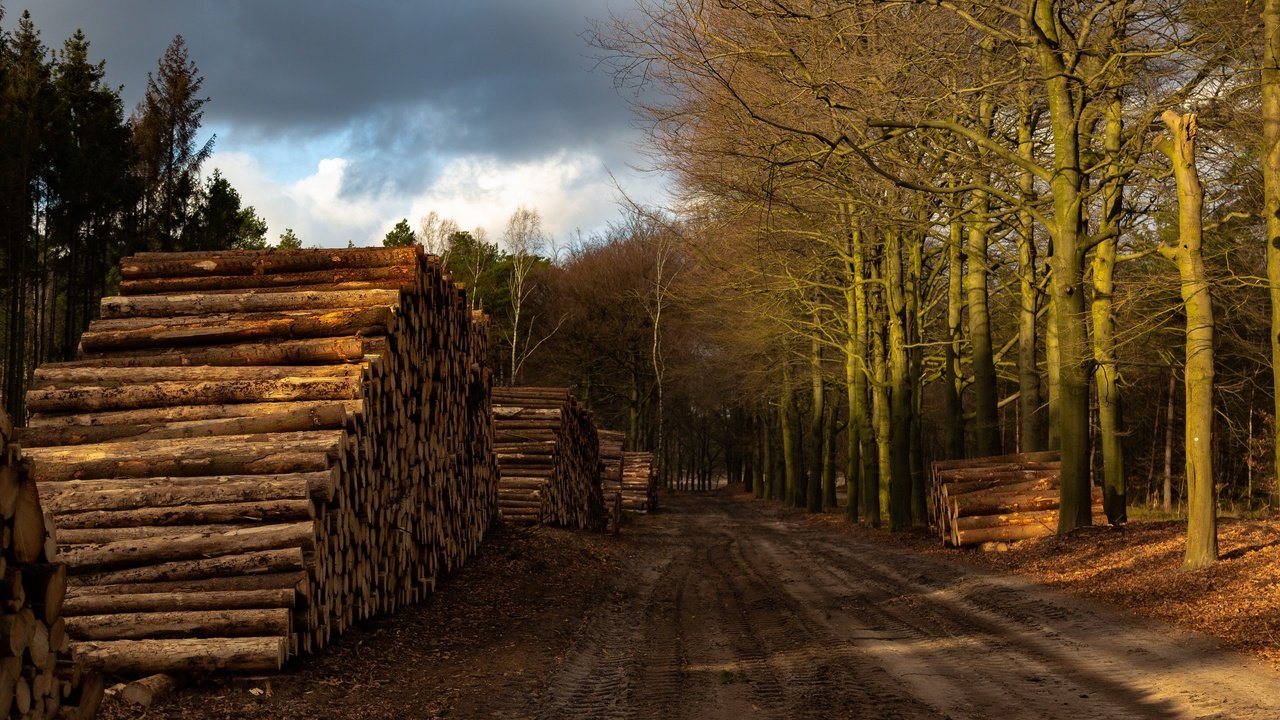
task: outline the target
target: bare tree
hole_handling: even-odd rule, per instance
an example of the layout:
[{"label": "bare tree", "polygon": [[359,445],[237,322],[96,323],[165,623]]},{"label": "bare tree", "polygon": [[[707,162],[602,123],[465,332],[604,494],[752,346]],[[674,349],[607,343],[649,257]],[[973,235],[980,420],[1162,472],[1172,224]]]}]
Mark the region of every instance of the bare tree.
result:
[{"label": "bare tree", "polygon": [[450,246],[450,240],[459,229],[458,223],[451,218],[443,218],[434,210],[429,212],[420,219],[417,237],[419,243],[423,246],[427,253],[439,256],[443,262],[447,262]]},{"label": "bare tree", "polygon": [[516,384],[522,366],[540,342],[531,346],[528,338],[524,338],[524,348],[521,347],[521,330],[522,316],[534,287],[530,275],[540,259],[540,255],[547,243],[547,238],[543,230],[540,212],[520,205],[508,218],[504,234],[504,239],[510,259],[512,324],[511,329],[510,384]]}]

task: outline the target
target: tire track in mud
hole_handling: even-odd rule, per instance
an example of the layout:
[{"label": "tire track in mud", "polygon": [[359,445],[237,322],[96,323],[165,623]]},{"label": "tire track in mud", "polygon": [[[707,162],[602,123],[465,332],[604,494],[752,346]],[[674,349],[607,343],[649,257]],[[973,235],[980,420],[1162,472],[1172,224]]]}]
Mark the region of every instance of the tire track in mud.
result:
[{"label": "tire track in mud", "polygon": [[672,498],[668,511],[636,522],[629,540],[638,550],[636,572],[619,579],[614,602],[593,612],[523,717],[556,718],[725,718],[1010,718],[1280,717],[1280,677],[1259,664],[1218,649],[1208,640],[1094,607],[1016,579],[987,573],[803,525],[764,504],[716,496]]},{"label": "tire track in mud", "polygon": [[1280,718],[1280,680],[1268,667],[1220,649],[1215,642],[1142,619],[1107,611],[1015,578],[992,575],[890,547],[859,542],[778,520],[758,506],[740,510],[760,517],[755,537],[771,537],[766,544],[815,558],[811,568],[815,576],[827,575],[832,581],[802,584],[802,607],[815,608],[830,600],[823,587],[861,587],[879,598],[861,607],[859,615],[902,633],[904,642],[865,642],[864,647],[877,650],[892,670],[920,697],[958,717],[1069,716],[1073,718],[1211,717],[1225,712],[1230,717]]}]

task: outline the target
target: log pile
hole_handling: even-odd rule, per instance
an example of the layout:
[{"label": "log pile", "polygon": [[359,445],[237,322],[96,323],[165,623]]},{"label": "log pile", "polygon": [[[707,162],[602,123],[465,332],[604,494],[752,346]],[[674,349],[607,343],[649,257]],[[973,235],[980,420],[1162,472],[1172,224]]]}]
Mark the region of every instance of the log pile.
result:
[{"label": "log pile", "polygon": [[601,484],[605,504],[609,510],[610,520],[615,531],[619,529],[622,509],[622,476],[625,436],[624,432],[598,429],[600,450]]},{"label": "log pile", "polygon": [[[957,460],[935,461],[931,466],[931,488],[929,498],[930,527],[941,536],[944,544],[958,547],[1049,536],[1057,532],[1060,478],[1060,459],[1057,450]],[[1093,488],[1094,522],[1105,522],[1101,507],[1101,489]]]},{"label": "log pile", "polygon": [[85,671],[73,652],[62,612],[67,584],[66,567],[53,561],[56,550],[29,467],[20,457],[20,448],[9,443],[14,431],[8,417],[0,412],[0,515],[3,521],[0,536],[0,717],[29,718],[55,717],[85,719],[93,717],[103,697],[102,676]]},{"label": "log pile", "polygon": [[649,452],[627,452],[623,454],[622,506],[624,510],[646,513],[657,509],[657,478],[653,461],[653,454]]},{"label": "log pile", "polygon": [[68,566],[67,630],[92,666],[124,674],[216,670],[275,671],[288,656],[321,648],[354,622],[424,599],[440,573],[458,565],[476,548],[496,510],[496,468],[493,455],[486,320],[470,311],[464,294],[420,248],[141,254],[122,261],[122,296],[102,299],[100,316],[83,335],[80,360],[38,368],[26,400],[33,417],[20,435],[47,509],[55,515],[60,560]]},{"label": "log pile", "polygon": [[495,452],[499,469],[498,504],[503,521],[518,523],[540,523],[579,529],[604,530],[606,514],[601,486],[600,453],[598,435],[590,414],[567,389],[517,387],[493,389]]}]

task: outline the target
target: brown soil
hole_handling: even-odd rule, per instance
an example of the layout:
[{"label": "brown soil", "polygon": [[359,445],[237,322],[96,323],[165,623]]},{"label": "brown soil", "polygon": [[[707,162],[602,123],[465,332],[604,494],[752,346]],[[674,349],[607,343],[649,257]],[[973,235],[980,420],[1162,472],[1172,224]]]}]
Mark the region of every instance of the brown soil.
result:
[{"label": "brown soil", "polygon": [[[1280,676],[1265,664],[1226,650],[1210,637],[1117,611],[1082,594],[1133,607],[1145,614],[1178,620],[1190,614],[1247,618],[1239,628],[1224,620],[1190,623],[1255,651],[1267,643],[1242,630],[1250,621],[1274,628],[1275,574],[1247,574],[1275,566],[1274,528],[1223,528],[1224,564],[1206,573],[1176,573],[1176,527],[1153,524],[1026,544],[1003,554],[941,551],[925,536],[896,536],[850,527],[833,516],[811,517],[736,496],[669,497],[663,512],[638,519],[617,538],[543,529],[495,532],[475,560],[444,582],[431,602],[357,629],[318,657],[296,662],[276,677],[241,680],[205,680],[146,712],[111,705],[105,717],[192,718],[751,718],[1280,717]],[[1073,591],[1046,588],[1010,572]]]}]

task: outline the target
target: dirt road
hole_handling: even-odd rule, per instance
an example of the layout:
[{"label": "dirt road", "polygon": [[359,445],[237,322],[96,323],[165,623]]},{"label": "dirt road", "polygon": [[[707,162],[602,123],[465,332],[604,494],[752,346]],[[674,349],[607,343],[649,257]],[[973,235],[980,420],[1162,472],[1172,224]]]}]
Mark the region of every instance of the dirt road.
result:
[{"label": "dirt road", "polygon": [[1270,669],[1250,659],[1219,650],[1215,642],[1063,597],[1012,578],[986,575],[878,545],[868,546],[781,518],[763,506],[719,497],[672,503],[661,521],[641,526],[655,552],[632,591],[589,622],[529,715],[546,718],[870,718],[1071,718],[1280,717],[1280,679]]},{"label": "dirt road", "polygon": [[[370,659],[356,668],[340,648],[274,680],[271,697],[250,697],[233,685],[196,687],[147,717],[335,717],[686,718],[743,720],[753,718],[1280,718],[1280,675],[1255,660],[1222,650],[1213,640],[1111,611],[1030,584],[812,527],[763,504],[723,496],[670,498],[660,514],[638,520],[620,539],[598,539],[610,559],[573,568],[533,565],[541,576],[519,585],[518,573],[477,570],[440,594],[485,593],[467,583],[516,583],[498,594],[516,594],[528,615],[474,625],[459,637],[420,625],[424,618],[467,608],[425,608],[385,622],[376,632],[342,641]],[[563,535],[549,541],[573,558],[590,554]]]}]

